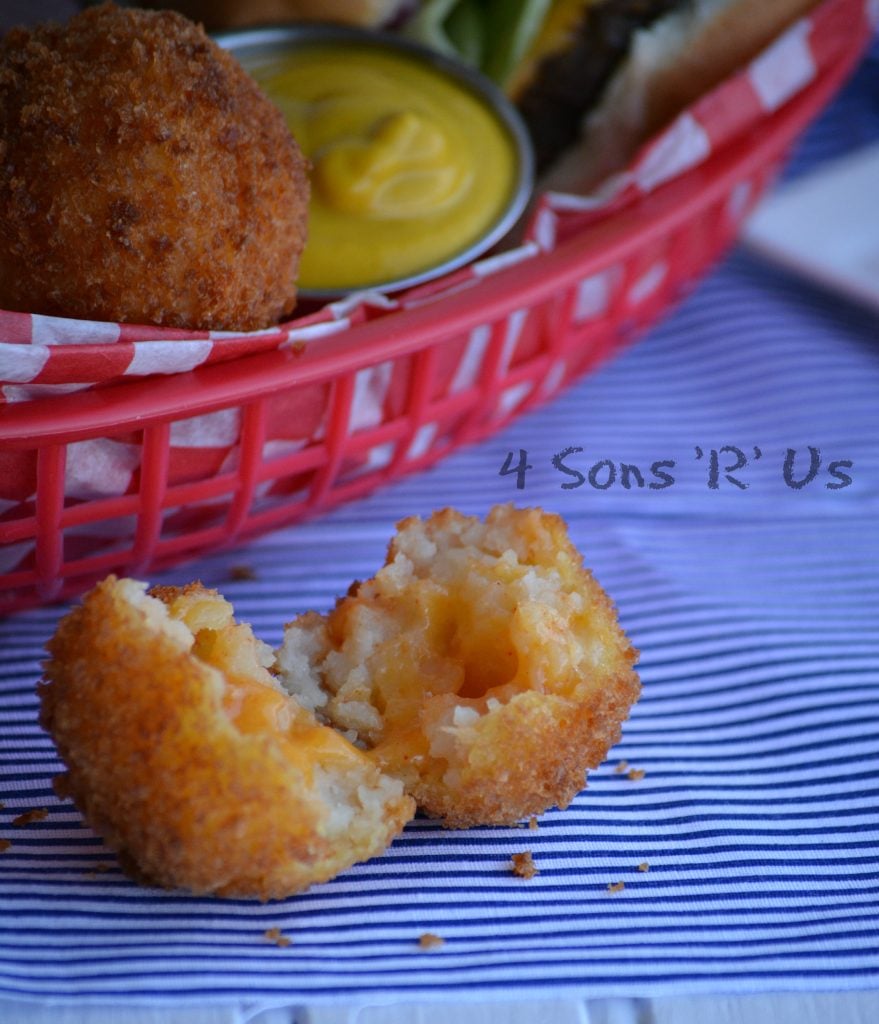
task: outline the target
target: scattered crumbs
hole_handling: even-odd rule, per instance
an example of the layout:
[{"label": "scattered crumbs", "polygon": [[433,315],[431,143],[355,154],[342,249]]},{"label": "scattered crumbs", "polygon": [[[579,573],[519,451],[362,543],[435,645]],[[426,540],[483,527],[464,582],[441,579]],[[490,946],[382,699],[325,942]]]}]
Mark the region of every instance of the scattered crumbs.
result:
[{"label": "scattered crumbs", "polygon": [[645,872],[649,871],[649,863],[645,861],[640,863],[636,869],[640,872]]},{"label": "scattered crumbs", "polygon": [[48,809],[44,808],[38,808],[23,813],[14,818],[11,822],[12,825],[19,827],[28,825],[35,822],[41,821],[48,817]]},{"label": "scattered crumbs", "polygon": [[251,566],[244,564],[232,565],[229,570],[229,580],[238,582],[257,580],[257,573]]},{"label": "scattered crumbs", "polygon": [[3,801],[0,801],[0,809],[2,809],[6,806],[5,805]]},{"label": "scattered crumbs", "polygon": [[511,870],[514,875],[522,878],[529,879],[540,873],[534,863],[530,850],[520,853],[516,853],[511,856]]},{"label": "scattered crumbs", "polygon": [[266,939],[282,949],[290,946],[292,941],[289,937],[284,935],[279,928],[273,927],[265,931],[264,935]]},{"label": "scattered crumbs", "polygon": [[621,774],[628,769],[628,760],[621,760],[616,766],[614,770],[616,774]]},{"label": "scattered crumbs", "polygon": [[445,940],[441,937],[432,933],[423,933],[419,938],[418,943],[419,947],[424,950],[428,950],[438,948],[445,944]]},{"label": "scattered crumbs", "polygon": [[2,853],[9,849],[12,844],[9,840],[0,839],[0,853]]},{"label": "scattered crumbs", "polygon": [[293,354],[298,356],[303,354],[306,350],[306,345],[304,341],[300,340],[297,340],[289,346],[290,350]]},{"label": "scattered crumbs", "polygon": [[617,882],[607,884],[607,891],[610,893],[617,893],[623,891],[625,887],[625,884],[622,880]]},{"label": "scattered crumbs", "polygon": [[537,817],[532,815],[529,820],[528,827],[531,830],[536,831],[539,826]]},{"label": "scattered crumbs", "polygon": [[627,773],[627,778],[633,781],[639,781],[645,777],[646,773],[645,769],[630,769]]}]

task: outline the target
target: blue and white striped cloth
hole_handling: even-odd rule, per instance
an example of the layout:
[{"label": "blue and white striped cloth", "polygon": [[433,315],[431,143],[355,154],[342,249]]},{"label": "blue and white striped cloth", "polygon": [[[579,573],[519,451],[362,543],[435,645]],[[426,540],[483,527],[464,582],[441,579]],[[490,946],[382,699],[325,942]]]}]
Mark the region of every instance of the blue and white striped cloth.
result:
[{"label": "blue and white striped cloth", "polygon": [[[605,369],[496,437],[355,505],[164,577],[219,585],[268,643],[278,643],[283,622],[305,608],[321,608],[380,564],[395,519],[447,503],[477,514],[503,500],[561,511],[586,559],[615,600],[641,657],[644,692],[618,746],[567,811],[546,813],[538,830],[494,828],[448,833],[429,820],[414,820],[388,853],[294,899],[268,904],[191,898],[134,886],[71,806],[53,798],[50,781],[60,765],[35,720],[40,651],[62,611],[54,607],[0,621],[0,835],[13,843],[0,857],[0,997],[192,1005],[225,1000],[297,1005],[342,1001],[680,994],[877,988],[879,966],[879,320],[810,288],[739,251],[665,324]],[[801,146],[792,174],[879,136],[879,53]],[[605,459],[642,468],[662,460],[673,483],[661,489],[591,486],[588,470]],[[498,469],[521,448],[532,466],[521,490]],[[510,855],[530,848],[540,874],[527,882],[509,872]],[[15,829],[10,819],[36,806],[49,809],[45,820]],[[421,952],[417,938],[426,931],[444,937],[443,947]],[[230,565],[252,566],[256,580],[229,582]],[[563,463],[586,479],[554,469],[553,455],[575,448]],[[276,927],[293,942],[281,949],[265,939]],[[615,769],[621,760],[646,774],[639,780]],[[812,449],[821,453],[814,479],[795,489],[810,473]],[[727,476],[736,447],[748,463]]]}]

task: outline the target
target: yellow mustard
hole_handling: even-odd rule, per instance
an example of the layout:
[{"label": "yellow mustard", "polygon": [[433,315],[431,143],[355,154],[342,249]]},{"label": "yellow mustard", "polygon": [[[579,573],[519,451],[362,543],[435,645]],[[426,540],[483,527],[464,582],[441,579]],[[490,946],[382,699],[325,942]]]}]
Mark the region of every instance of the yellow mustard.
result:
[{"label": "yellow mustard", "polygon": [[305,290],[351,290],[418,275],[457,255],[490,229],[509,202],[516,175],[515,150],[507,131],[481,99],[426,63],[404,53],[343,43],[296,50],[249,68],[252,74],[284,113],[293,134],[312,165],[312,192],[307,243],[300,267],[299,287]]}]

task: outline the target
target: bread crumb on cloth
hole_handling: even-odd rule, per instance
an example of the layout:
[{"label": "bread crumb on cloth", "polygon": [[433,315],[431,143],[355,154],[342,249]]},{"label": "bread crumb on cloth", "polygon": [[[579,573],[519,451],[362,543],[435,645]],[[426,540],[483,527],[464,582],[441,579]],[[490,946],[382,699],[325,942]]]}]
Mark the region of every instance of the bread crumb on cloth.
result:
[{"label": "bread crumb on cloth", "polygon": [[439,948],[445,944],[445,939],[438,935],[431,933],[424,933],[419,937],[418,944],[420,949],[425,950],[429,950]]},{"label": "bread crumb on cloth", "polygon": [[42,808],[30,810],[19,815],[11,821],[11,826],[22,827],[48,818],[48,809]]},{"label": "bread crumb on cloth", "polygon": [[253,581],[258,579],[258,575],[253,567],[243,564],[231,566],[228,573],[229,580],[235,582],[240,582]]},{"label": "bread crumb on cloth", "polygon": [[520,853],[516,853],[511,856],[511,870],[514,875],[525,879],[529,879],[540,873],[534,862],[530,851],[525,851]]},{"label": "bread crumb on cloth", "polygon": [[92,869],[85,873],[85,878],[95,878],[112,870],[112,865],[106,862],[97,862]]},{"label": "bread crumb on cloth", "polygon": [[264,931],[264,937],[270,942],[281,948],[289,947],[293,941],[287,936],[283,934],[279,928],[274,927]]}]

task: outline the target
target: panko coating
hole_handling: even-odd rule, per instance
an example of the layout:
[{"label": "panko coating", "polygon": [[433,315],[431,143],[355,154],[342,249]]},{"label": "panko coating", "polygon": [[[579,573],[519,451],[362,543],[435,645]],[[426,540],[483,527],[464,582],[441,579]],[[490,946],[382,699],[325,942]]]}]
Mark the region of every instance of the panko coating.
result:
[{"label": "panko coating", "polygon": [[239,64],[192,23],[177,13],[115,8],[108,4],[79,13],[66,24],[13,29],[0,40],[0,308],[49,315],[203,329],[249,330],[267,327],[294,310],[299,259],[305,241],[308,198],[307,166],[281,115]]},{"label": "panko coating", "polygon": [[280,682],[304,704],[367,750],[383,771],[399,779],[424,811],[451,827],[512,823],[556,805],[564,809],[585,784],[585,772],[603,761],[640,691],[634,667],[637,655],[619,626],[613,604],[583,564],[559,516],[498,505],[483,522],[446,508],[425,521],[414,517],[402,521],[390,545],[385,566],[370,581],[355,586],[326,617],[311,612],[288,624],[276,664]]},{"label": "panko coating", "polygon": [[144,592],[146,584],[108,577],[62,620],[50,644],[41,699],[41,723],[53,738],[68,771],[59,782],[59,795],[71,795],[85,818],[139,877],[163,886],[185,888],[195,893],[266,899],[288,896],[383,851],[415,811],[398,780],[382,775],[366,755],[288,696],[267,669],[274,655],[245,625],[235,623],[231,606],[215,592],[197,585]]}]

